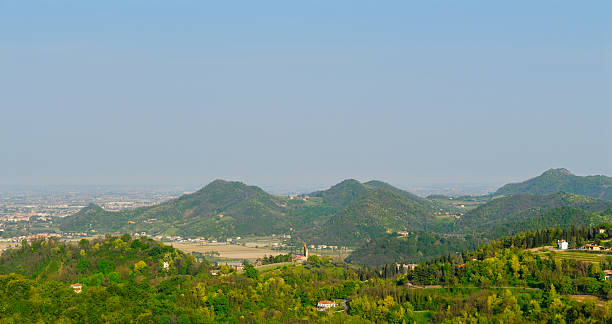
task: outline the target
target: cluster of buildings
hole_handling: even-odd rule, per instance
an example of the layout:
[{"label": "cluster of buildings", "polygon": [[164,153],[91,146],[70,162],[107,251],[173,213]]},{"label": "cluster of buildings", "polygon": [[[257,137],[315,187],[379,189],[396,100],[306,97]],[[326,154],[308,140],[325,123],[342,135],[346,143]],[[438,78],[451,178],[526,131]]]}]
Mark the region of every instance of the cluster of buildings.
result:
[{"label": "cluster of buildings", "polygon": [[308,195],[294,196],[293,195],[289,196],[289,199],[292,200],[297,200],[308,201],[310,198],[310,196]]},{"label": "cluster of buildings", "polygon": [[[588,243],[583,246],[579,248],[580,250],[595,251],[608,251],[612,250],[612,247],[605,247],[595,244]],[[569,249],[569,246],[567,241],[563,240],[557,240],[557,248],[561,250],[565,250]],[[599,234],[603,234],[606,233],[606,229],[601,228],[597,230]]]},{"label": "cluster of buildings", "polygon": [[[230,266],[230,272],[239,272],[244,270],[244,266],[242,265],[233,265],[235,266]],[[215,276],[223,275],[221,270],[219,269],[213,269],[209,271],[209,274]]]},{"label": "cluster of buildings", "polygon": [[[580,250],[591,251],[611,251],[612,247],[605,247],[595,244],[588,243],[579,248]],[[557,243],[557,248],[561,250],[565,250],[569,249],[569,246],[567,241],[563,240],[558,240]]]},{"label": "cluster of buildings", "polygon": [[42,239],[52,238],[53,237],[58,238],[62,237],[58,234],[54,233],[39,233],[35,234],[32,234],[24,236],[19,236],[7,238],[0,238],[0,242],[19,243],[23,241],[23,240],[27,240],[29,242],[33,240]]},{"label": "cluster of buildings", "polygon": [[308,246],[311,249],[316,249],[320,250],[327,249],[336,250],[341,249],[345,249],[345,247],[340,247],[336,245],[327,245],[323,244],[317,245],[312,244]]},{"label": "cluster of buildings", "polygon": [[396,271],[401,272],[405,272],[409,270],[411,271],[415,269],[418,265],[419,264],[396,264],[395,263]]},{"label": "cluster of buildings", "polygon": [[317,303],[317,310],[320,311],[324,311],[328,310],[337,306],[337,305],[335,302],[327,300],[322,300]]}]

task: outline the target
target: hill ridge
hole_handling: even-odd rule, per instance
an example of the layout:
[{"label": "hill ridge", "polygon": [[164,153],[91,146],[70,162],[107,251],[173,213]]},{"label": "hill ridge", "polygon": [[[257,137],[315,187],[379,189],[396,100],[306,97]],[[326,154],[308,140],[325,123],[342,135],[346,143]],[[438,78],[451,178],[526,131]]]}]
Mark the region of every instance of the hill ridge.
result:
[{"label": "hill ridge", "polygon": [[548,169],[540,175],[522,182],[506,184],[497,190],[494,195],[496,196],[505,195],[510,195],[520,193],[545,194],[549,194],[561,191],[576,194],[598,198],[612,200],[612,178],[602,175],[576,176],[566,168]]}]

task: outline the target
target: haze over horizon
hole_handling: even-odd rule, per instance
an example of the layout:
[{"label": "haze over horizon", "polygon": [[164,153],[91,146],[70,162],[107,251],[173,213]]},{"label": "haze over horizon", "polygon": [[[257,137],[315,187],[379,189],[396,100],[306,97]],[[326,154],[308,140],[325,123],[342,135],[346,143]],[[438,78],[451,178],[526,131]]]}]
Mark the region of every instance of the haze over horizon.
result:
[{"label": "haze over horizon", "polygon": [[612,26],[610,1],[593,1],[586,5],[569,1],[496,3],[478,2],[409,4],[404,2],[374,3],[348,1],[295,3],[221,3],[137,1],[80,2],[76,1],[8,2],[0,2],[0,148],[0,185],[157,185],[204,185],[215,179],[239,180],[251,185],[333,184],[345,179],[382,180],[398,186],[459,183],[501,184],[526,180],[552,168],[566,168],[578,175],[612,174]]}]

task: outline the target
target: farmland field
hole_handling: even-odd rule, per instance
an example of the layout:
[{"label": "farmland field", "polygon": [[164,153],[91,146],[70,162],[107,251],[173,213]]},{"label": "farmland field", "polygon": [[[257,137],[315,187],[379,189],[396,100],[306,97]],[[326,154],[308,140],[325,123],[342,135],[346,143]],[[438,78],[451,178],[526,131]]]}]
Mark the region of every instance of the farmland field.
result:
[{"label": "farmland field", "polygon": [[568,259],[575,260],[592,263],[597,263],[605,261],[606,255],[601,254],[581,252],[571,251],[547,250],[549,251],[539,251],[538,253],[542,255],[548,255],[552,254],[555,258],[563,260],[564,259]]},{"label": "farmland field", "polygon": [[260,258],[266,255],[277,255],[281,252],[265,248],[260,248],[238,245],[233,245],[222,243],[213,243],[204,245],[189,243],[184,243],[169,242],[165,244],[168,244],[186,253],[197,252],[201,253],[212,252],[217,252],[219,253],[218,257],[225,259],[246,259],[252,261],[258,258]]},{"label": "farmland field", "polygon": [[570,298],[577,301],[582,302],[591,302],[599,306],[603,306],[605,305],[605,301],[601,299],[596,296],[588,295],[570,295]]}]

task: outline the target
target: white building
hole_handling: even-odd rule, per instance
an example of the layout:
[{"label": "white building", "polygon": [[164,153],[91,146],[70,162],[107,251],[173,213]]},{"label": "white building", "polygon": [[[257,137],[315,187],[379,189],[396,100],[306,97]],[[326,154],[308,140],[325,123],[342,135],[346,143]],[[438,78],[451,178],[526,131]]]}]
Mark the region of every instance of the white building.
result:
[{"label": "white building", "polygon": [[322,300],[317,303],[317,308],[320,312],[321,311],[327,310],[336,306],[336,303],[332,301],[326,300]]},{"label": "white building", "polygon": [[74,291],[76,293],[81,293],[82,291],[82,289],[83,285],[79,283],[74,283],[76,284],[71,284],[70,286]]},{"label": "white building", "polygon": [[558,249],[563,249],[561,250],[568,249],[568,242],[564,240],[559,240],[557,241]]}]

